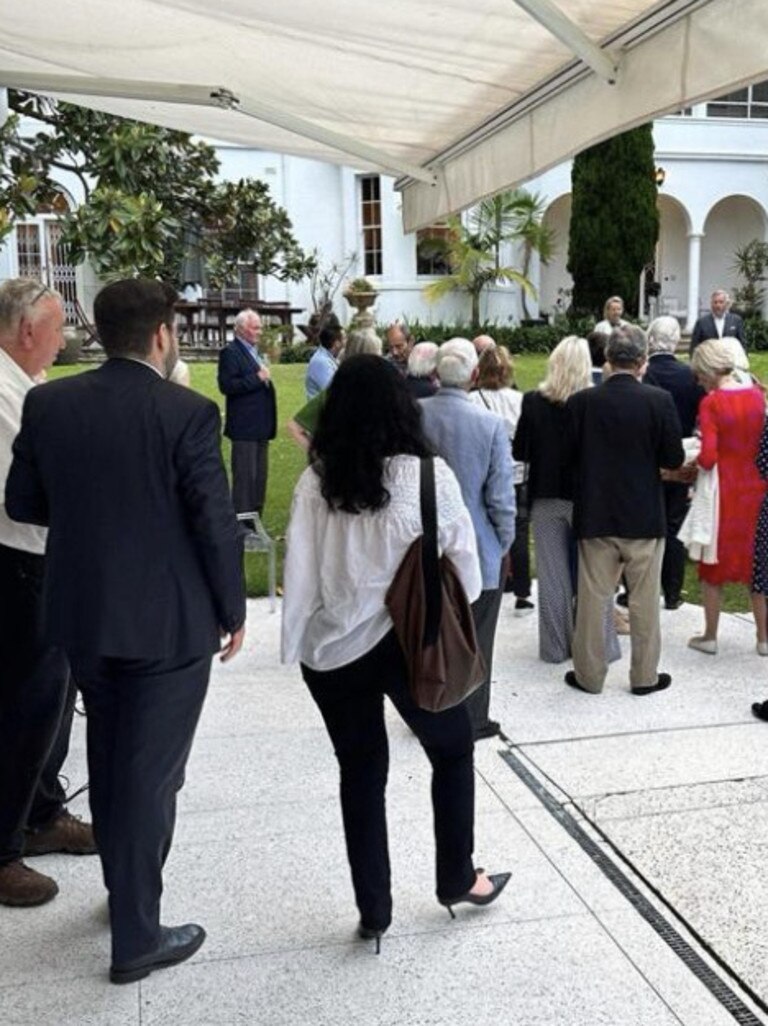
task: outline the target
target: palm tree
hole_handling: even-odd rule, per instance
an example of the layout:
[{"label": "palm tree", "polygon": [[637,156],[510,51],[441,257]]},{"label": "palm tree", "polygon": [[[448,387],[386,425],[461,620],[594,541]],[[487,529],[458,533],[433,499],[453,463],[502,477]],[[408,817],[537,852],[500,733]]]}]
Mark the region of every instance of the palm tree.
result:
[{"label": "palm tree", "polygon": [[500,267],[499,250],[500,241],[495,221],[480,227],[472,224],[465,226],[459,217],[453,216],[446,221],[449,231],[444,237],[423,243],[443,255],[451,272],[425,287],[423,293],[431,303],[454,291],[466,292],[471,297],[471,325],[476,329],[480,324],[480,298],[484,290],[493,283],[505,281],[519,285],[524,293],[534,294],[535,290],[527,277],[512,266]]}]

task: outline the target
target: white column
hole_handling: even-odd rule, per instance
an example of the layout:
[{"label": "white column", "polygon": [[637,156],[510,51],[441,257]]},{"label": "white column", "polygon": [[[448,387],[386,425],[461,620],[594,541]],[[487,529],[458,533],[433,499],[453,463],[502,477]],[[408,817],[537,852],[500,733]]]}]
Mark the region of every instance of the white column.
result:
[{"label": "white column", "polygon": [[8,99],[8,93],[6,88],[0,88],[0,127],[4,124],[7,119],[9,114]]},{"label": "white column", "polygon": [[688,290],[686,331],[691,331],[698,317],[699,301],[701,254],[701,244],[704,233],[691,233],[687,236],[689,241],[688,252]]}]

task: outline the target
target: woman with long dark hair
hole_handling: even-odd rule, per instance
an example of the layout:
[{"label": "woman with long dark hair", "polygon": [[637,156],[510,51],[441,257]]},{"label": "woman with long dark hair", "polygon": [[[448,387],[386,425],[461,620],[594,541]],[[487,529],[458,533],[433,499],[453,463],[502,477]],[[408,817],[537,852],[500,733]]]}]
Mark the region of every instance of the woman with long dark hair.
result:
[{"label": "woman with long dark hair", "polygon": [[[398,371],[376,356],[356,356],[342,364],[333,379],[312,446],[313,463],[300,477],[293,499],[284,572],[283,662],[301,661],[302,675],[323,717],[340,765],[342,808],[347,849],[360,920],[358,936],[379,939],[391,922],[392,904],[385,809],[388,752],[383,699],[386,694],[422,744],[432,765],[438,902],[450,908],[461,901],[484,906],[497,898],[510,874],[489,875],[473,866],[474,778],[472,728],[464,704],[436,714],[419,709],[409,695],[406,664],[385,605],[385,594],[408,548],[422,532],[420,509],[420,458],[431,455],[421,429],[421,415]],[[454,475],[442,459],[434,459],[439,549],[453,562],[471,602],[479,595],[481,582],[473,528]]]}]

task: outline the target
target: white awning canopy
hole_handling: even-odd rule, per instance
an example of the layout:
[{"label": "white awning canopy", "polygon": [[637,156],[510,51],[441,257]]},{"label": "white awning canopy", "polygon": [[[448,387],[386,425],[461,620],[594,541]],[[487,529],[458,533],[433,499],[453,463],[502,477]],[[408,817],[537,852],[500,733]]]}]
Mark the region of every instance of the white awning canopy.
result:
[{"label": "white awning canopy", "polygon": [[297,0],[279,5],[272,0],[65,0],[26,0],[0,8],[0,84],[40,92],[106,111],[249,146],[399,174],[405,227],[409,231],[529,178],[595,142],[662,114],[768,76],[768,0],[393,0],[373,5],[354,0]]}]

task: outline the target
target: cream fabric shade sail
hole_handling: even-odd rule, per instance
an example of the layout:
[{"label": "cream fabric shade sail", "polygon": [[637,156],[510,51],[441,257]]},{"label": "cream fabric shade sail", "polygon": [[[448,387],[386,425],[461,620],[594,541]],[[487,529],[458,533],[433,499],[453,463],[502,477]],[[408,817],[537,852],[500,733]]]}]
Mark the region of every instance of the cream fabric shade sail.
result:
[{"label": "cream fabric shade sail", "polygon": [[0,7],[0,85],[31,89],[99,109],[244,145],[400,174],[405,228],[411,230],[522,181],[622,129],[754,80],[768,79],[768,0],[441,0],[387,0],[386,4],[351,0],[215,0],[12,0]]}]

